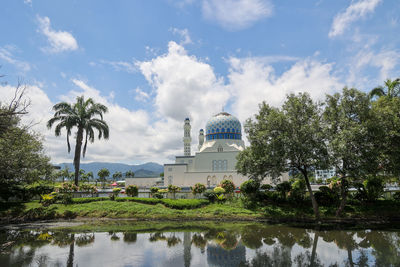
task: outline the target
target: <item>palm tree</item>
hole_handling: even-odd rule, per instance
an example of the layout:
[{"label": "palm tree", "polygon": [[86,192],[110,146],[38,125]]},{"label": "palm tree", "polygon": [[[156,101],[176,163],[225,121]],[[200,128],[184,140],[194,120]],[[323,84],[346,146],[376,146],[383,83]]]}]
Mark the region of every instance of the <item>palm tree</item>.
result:
[{"label": "palm tree", "polygon": [[[394,80],[387,79],[384,84],[384,86],[379,86],[371,90],[371,92],[369,94],[370,98],[372,98],[376,96],[379,97],[386,96],[390,98],[397,97],[399,97],[400,95],[400,78],[398,78]],[[386,87],[386,91],[385,89]]]},{"label": "palm tree", "polygon": [[[47,126],[50,130],[54,123],[58,122],[55,128],[55,135],[60,137],[62,128],[65,128],[67,132],[67,138],[68,154],[71,149],[69,139],[73,128],[77,127],[74,161],[73,161],[75,169],[75,185],[78,185],[79,173],[83,139],[85,133],[85,143],[83,149],[83,157],[85,157],[87,145],[87,141],[94,142],[95,136],[94,130],[98,130],[98,139],[103,138],[108,139],[109,135],[109,127],[103,119],[103,114],[108,110],[106,106],[95,102],[90,98],[85,101],[84,96],[77,97],[76,103],[72,104],[65,102],[58,103],[52,107],[56,114],[48,121]],[[96,118],[97,115],[101,118]]]}]

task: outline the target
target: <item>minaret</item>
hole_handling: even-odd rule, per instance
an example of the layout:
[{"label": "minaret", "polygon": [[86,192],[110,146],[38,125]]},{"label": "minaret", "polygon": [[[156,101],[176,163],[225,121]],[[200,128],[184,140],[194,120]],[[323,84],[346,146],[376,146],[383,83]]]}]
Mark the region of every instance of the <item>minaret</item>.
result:
[{"label": "minaret", "polygon": [[191,127],[189,118],[185,118],[184,125],[184,135],[183,139],[184,145],[184,156],[190,156],[191,154],[191,135],[190,137]]},{"label": "minaret", "polygon": [[200,150],[204,142],[204,130],[202,129],[200,129],[199,134],[199,143],[198,150]]}]

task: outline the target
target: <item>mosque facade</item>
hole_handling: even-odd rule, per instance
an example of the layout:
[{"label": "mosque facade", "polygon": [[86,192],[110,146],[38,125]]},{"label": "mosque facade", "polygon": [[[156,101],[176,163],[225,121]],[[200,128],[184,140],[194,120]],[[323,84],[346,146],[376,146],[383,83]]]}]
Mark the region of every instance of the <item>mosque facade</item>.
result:
[{"label": "mosque facade", "polygon": [[[242,138],[242,129],[240,121],[237,118],[226,112],[220,112],[210,118],[206,124],[205,130],[199,129],[199,138],[198,151],[192,155],[191,150],[191,127],[189,118],[184,119],[183,156],[176,156],[175,163],[169,164],[164,164],[164,185],[167,186],[171,184],[186,187],[192,186],[199,182],[209,187],[217,186],[222,180],[227,179],[233,181],[234,184],[238,186],[249,178],[236,172],[237,155],[245,149],[245,144]],[[288,180],[287,172],[280,177],[281,181]],[[266,178],[263,183],[271,183],[270,179]]]}]

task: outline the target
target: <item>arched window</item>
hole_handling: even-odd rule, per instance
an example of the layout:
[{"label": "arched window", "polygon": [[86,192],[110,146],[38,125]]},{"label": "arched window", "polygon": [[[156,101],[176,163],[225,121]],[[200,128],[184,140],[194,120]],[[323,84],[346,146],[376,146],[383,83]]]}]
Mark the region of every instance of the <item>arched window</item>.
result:
[{"label": "arched window", "polygon": [[219,134],[219,139],[223,139],[223,135],[221,134]]},{"label": "arched window", "polygon": [[228,128],[227,130],[228,134],[230,132],[230,128]]},{"label": "arched window", "polygon": [[215,174],[211,179],[211,184],[214,186],[218,185],[217,184],[217,180]]},{"label": "arched window", "polygon": [[225,130],[226,129],[222,128],[222,132],[225,132]]},{"label": "arched window", "polygon": [[216,132],[218,133],[219,132],[219,128],[216,128]]}]

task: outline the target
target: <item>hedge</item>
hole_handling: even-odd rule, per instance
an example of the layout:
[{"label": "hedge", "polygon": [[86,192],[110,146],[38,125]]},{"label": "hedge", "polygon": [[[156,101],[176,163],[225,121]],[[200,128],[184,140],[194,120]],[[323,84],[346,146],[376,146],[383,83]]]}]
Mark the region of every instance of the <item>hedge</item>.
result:
[{"label": "hedge", "polygon": [[121,197],[114,199],[119,202],[124,202],[128,201],[141,203],[143,204],[147,204],[154,205],[160,203],[162,203],[161,199],[147,198],[128,197],[127,197]]},{"label": "hedge", "polygon": [[161,199],[164,205],[167,207],[175,209],[192,209],[199,208],[205,205],[209,204],[209,202],[208,200],[200,199],[181,199],[177,200],[171,199]]},{"label": "hedge", "polygon": [[72,198],[72,203],[75,204],[80,204],[93,202],[100,201],[104,201],[109,200],[109,197],[88,197],[84,198]]}]

